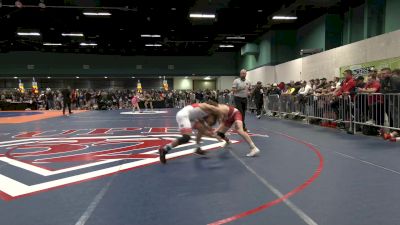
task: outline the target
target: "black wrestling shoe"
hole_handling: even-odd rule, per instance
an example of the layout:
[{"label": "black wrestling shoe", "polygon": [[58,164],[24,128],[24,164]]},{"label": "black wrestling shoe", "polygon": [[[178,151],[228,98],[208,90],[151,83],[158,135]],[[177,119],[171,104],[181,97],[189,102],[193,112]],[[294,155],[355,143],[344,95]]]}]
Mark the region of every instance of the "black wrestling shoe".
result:
[{"label": "black wrestling shoe", "polygon": [[166,164],[166,157],[167,151],[162,147],[160,147],[158,151],[159,151],[159,157],[160,161],[162,164]]},{"label": "black wrestling shoe", "polygon": [[194,153],[198,155],[205,155],[206,153],[207,152],[203,150],[199,147],[197,147]]}]

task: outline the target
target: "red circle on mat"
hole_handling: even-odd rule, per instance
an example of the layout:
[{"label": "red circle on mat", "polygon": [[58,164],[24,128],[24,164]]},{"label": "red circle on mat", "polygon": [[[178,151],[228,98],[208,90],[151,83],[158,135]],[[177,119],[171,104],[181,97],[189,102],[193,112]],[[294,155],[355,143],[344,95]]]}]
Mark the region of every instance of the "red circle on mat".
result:
[{"label": "red circle on mat", "polygon": [[228,223],[248,216],[254,214],[271,207],[278,204],[291,197],[297,194],[303,190],[315,181],[320,175],[323,169],[324,165],[324,159],[320,151],[312,145],[304,141],[295,138],[285,134],[275,132],[271,132],[285,137],[291,140],[305,145],[311,150],[312,150],[317,157],[319,161],[318,167],[315,170],[312,176],[300,185],[295,188],[280,198],[278,198],[261,205],[254,208],[227,218],[216,221],[208,224],[209,225],[218,225]]}]

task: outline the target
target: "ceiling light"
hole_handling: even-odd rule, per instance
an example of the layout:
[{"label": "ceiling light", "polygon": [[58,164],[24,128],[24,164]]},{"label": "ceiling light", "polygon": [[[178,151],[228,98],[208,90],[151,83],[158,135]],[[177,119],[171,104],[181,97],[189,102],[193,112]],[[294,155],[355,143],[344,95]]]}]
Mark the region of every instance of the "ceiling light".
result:
[{"label": "ceiling light", "polygon": [[157,34],[156,35],[144,34],[143,34],[142,33],[141,37],[147,37],[158,38],[162,36]]},{"label": "ceiling light", "polygon": [[159,76],[159,79],[163,78],[161,77],[163,76]]},{"label": "ceiling light", "polygon": [[79,37],[83,37],[84,36],[83,33],[62,33],[62,36],[70,36]]},{"label": "ceiling light", "polygon": [[260,13],[264,11],[261,9],[258,10],[259,14]]},{"label": "ceiling light", "polygon": [[17,34],[20,36],[40,36],[41,34],[37,32],[18,32]]},{"label": "ceiling light", "polygon": [[220,48],[232,48],[235,46],[233,45],[219,45]]},{"label": "ceiling light", "polygon": [[43,43],[44,46],[62,46],[62,44],[60,43]]},{"label": "ceiling light", "polygon": [[81,77],[77,76],[75,77],[78,79]]},{"label": "ceiling light", "polygon": [[149,47],[160,47],[163,45],[159,44],[147,44],[144,46]]},{"label": "ceiling light", "polygon": [[243,40],[246,38],[243,36],[228,36],[230,37],[226,37],[226,39],[231,40]]},{"label": "ceiling light", "polygon": [[209,80],[213,79],[209,76],[208,76],[203,79],[205,80]]},{"label": "ceiling light", "polygon": [[188,79],[188,76],[183,77],[186,79]]},{"label": "ceiling light", "polygon": [[103,78],[107,79],[109,77],[106,76]]},{"label": "ceiling light", "polygon": [[80,43],[81,46],[97,46],[97,43]]},{"label": "ceiling light", "polygon": [[15,0],[15,6],[19,8],[21,8],[23,6],[21,2],[22,1],[17,0],[16,2]]},{"label": "ceiling light", "polygon": [[49,76],[46,78],[50,79],[52,77]]},{"label": "ceiling light", "polygon": [[215,18],[215,14],[190,14],[190,18],[200,18],[213,19]]},{"label": "ceiling light", "polygon": [[44,2],[44,0],[40,0],[40,1],[38,5],[39,7],[43,9],[47,7],[46,6]]},{"label": "ceiling light", "polygon": [[295,16],[273,16],[273,20],[295,20],[298,18]]},{"label": "ceiling light", "polygon": [[133,79],[136,77],[132,76]]},{"label": "ceiling light", "polygon": [[174,7],[170,9],[173,11],[175,11],[177,9]]},{"label": "ceiling light", "polygon": [[18,79],[18,77],[14,77],[14,79]]},{"label": "ceiling light", "polygon": [[111,16],[111,13],[107,12],[84,12],[83,14],[87,16]]}]

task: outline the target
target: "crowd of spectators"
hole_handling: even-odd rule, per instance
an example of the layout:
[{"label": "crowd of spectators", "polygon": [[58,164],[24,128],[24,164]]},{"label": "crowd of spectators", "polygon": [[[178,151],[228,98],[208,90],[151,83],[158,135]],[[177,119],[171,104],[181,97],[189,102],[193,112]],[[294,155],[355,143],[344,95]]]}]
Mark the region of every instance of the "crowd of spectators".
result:
[{"label": "crowd of spectators", "polygon": [[[136,94],[136,90],[116,89],[101,90],[85,89],[69,89],[72,109],[97,110],[132,109],[131,101],[132,97]],[[172,90],[168,91],[154,90],[144,90],[138,95],[141,102],[148,100],[152,102],[155,108],[182,108],[186,105],[198,102],[204,102],[211,100],[227,103],[231,103],[231,94],[229,90],[222,91],[212,90],[199,90],[195,91],[189,90]],[[22,93],[17,89],[5,89],[0,92],[0,101],[12,103],[26,103],[30,105],[32,110],[40,109],[43,110],[61,110],[63,107],[63,89],[48,89],[41,90],[36,94],[29,90]]]},{"label": "crowd of spectators", "polygon": [[[266,84],[263,88],[266,115],[272,116],[276,116],[276,113],[270,112],[271,104],[268,100],[268,96],[277,96],[276,100],[281,104],[280,108],[284,113],[289,111],[283,107],[298,106],[292,108],[298,111],[292,113],[298,115],[304,115],[306,110],[312,111],[325,110],[332,110],[334,116],[337,121],[344,120],[350,120],[350,118],[344,118],[352,116],[360,122],[378,125],[374,127],[384,127],[385,114],[389,123],[385,126],[400,128],[399,116],[400,90],[400,69],[392,70],[388,68],[384,68],[379,71],[371,70],[367,76],[354,76],[351,70],[344,71],[342,81],[337,77],[330,81],[325,78],[294,82]],[[323,103],[310,109],[314,102]],[[357,115],[352,115],[354,108],[357,110]],[[326,115],[320,115],[320,117],[329,117]],[[344,100],[348,102],[343,106]],[[254,102],[254,108],[258,108]],[[386,94],[386,97],[380,94]]]}]

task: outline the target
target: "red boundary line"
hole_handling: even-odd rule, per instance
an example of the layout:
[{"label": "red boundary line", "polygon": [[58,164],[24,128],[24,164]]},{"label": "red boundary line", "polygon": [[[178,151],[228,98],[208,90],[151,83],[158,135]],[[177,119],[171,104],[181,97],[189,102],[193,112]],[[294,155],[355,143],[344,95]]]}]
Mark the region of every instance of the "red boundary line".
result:
[{"label": "red boundary line", "polygon": [[316,180],[320,175],[323,169],[324,165],[324,160],[323,156],[319,150],[310,144],[304,141],[295,138],[285,134],[275,132],[271,132],[285,137],[291,140],[305,145],[313,151],[319,160],[319,164],[312,176],[303,183],[297,187],[280,198],[271,201],[257,207],[230,217],[213,222],[212,222],[207,225],[219,225],[231,222],[248,216],[254,214],[271,207],[278,204],[291,197],[297,194],[306,188]]}]

